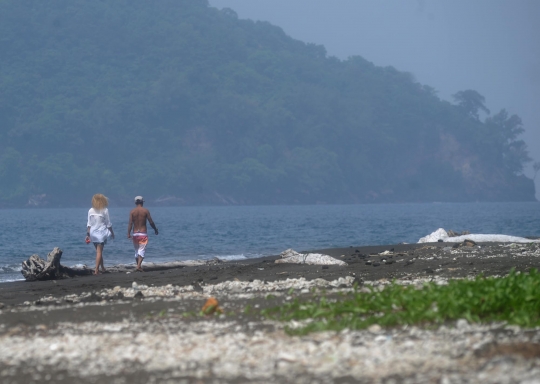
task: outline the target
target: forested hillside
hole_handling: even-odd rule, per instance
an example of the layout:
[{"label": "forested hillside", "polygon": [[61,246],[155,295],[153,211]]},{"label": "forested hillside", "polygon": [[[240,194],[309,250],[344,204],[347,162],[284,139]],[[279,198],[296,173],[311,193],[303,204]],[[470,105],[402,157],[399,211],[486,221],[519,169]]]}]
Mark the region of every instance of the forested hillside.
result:
[{"label": "forested hillside", "polygon": [[410,75],[389,67],[379,68],[360,56],[343,61],[327,56],[324,47],[293,40],[279,28],[266,23],[238,19],[234,11],[210,8],[205,0],[126,0],[104,1],[70,0],[0,0],[0,206],[49,206],[88,205],[92,194],[102,192],[118,204],[130,203],[133,196],[141,194],[154,204],[242,204],[534,200],[534,183],[520,174],[528,158],[524,142],[518,138],[523,129],[519,117],[503,111],[481,118],[486,109],[482,95],[470,90],[457,93],[454,105],[439,99],[432,88],[420,84]]}]

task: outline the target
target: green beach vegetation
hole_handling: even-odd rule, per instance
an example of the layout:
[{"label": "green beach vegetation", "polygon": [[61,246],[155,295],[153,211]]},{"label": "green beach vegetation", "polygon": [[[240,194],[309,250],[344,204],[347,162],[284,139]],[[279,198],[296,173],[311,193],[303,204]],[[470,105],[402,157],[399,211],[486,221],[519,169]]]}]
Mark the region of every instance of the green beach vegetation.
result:
[{"label": "green beach vegetation", "polygon": [[412,75],[390,67],[378,67],[359,55],[342,60],[327,55],[324,47],[295,40],[270,23],[238,19],[234,11],[211,8],[205,0],[115,1],[53,0],[1,0],[0,13],[0,207],[23,206],[65,206],[85,204],[96,190],[109,196],[113,204],[130,203],[135,192],[162,204],[252,204],[453,201],[534,201],[534,184],[520,172],[529,160],[525,143],[519,138],[524,129],[520,118],[504,110],[490,115],[483,96],[473,90],[456,91],[455,104],[439,98],[435,89],[417,82]]},{"label": "green beach vegetation", "polygon": [[264,316],[283,321],[303,321],[301,326],[287,329],[290,334],[304,334],[317,331],[352,329],[363,329],[375,324],[385,327],[408,325],[432,326],[459,319],[465,319],[470,322],[504,322],[524,327],[540,326],[540,273],[534,268],[527,273],[520,273],[513,270],[504,278],[477,276],[474,280],[460,279],[450,280],[447,285],[426,284],[420,288],[400,285],[393,283],[382,290],[370,287],[368,292],[360,291],[357,286],[354,292],[346,294],[341,298],[323,296],[319,299],[306,302],[298,299],[280,306],[267,309],[261,311]]}]

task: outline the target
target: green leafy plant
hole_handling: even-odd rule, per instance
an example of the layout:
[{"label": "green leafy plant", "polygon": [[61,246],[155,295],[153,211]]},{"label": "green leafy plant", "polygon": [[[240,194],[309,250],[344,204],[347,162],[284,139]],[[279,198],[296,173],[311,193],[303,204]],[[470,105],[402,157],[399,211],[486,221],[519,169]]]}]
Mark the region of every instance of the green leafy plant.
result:
[{"label": "green leafy plant", "polygon": [[168,310],[164,309],[160,311],[157,316],[160,317],[165,317],[167,315],[167,311]]},{"label": "green leafy plant", "polygon": [[531,269],[527,275],[512,270],[508,276],[501,278],[479,276],[472,280],[451,280],[448,285],[437,285],[433,283],[427,283],[420,289],[413,286],[403,286],[393,283],[381,291],[372,288],[367,292],[356,291],[341,300],[331,301],[325,296],[314,302],[302,302],[298,299],[274,308],[263,310],[262,314],[267,317],[284,321],[306,321],[304,326],[286,329],[293,334],[303,334],[315,331],[351,329],[362,329],[374,324],[390,327],[398,325],[413,324],[427,325],[432,324],[441,324],[447,321],[463,318],[471,322],[503,321],[525,327],[540,326],[540,273],[535,269]]}]

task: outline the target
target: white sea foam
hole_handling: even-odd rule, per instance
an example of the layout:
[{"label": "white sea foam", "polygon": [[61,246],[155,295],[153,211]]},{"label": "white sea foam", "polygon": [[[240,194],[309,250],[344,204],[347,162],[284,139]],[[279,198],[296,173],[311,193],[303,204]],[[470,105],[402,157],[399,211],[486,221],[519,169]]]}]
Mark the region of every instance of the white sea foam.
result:
[{"label": "white sea foam", "polygon": [[535,240],[522,237],[512,236],[500,234],[471,234],[452,237],[448,235],[447,231],[442,228],[439,228],[434,232],[426,236],[419,239],[418,243],[438,242],[440,239],[444,242],[451,242],[458,243],[468,239],[477,242],[501,242],[524,243],[536,243],[540,242],[540,240]]},{"label": "white sea foam", "polygon": [[17,281],[23,281],[24,279],[21,274],[20,277],[12,275],[6,276],[1,276],[0,274],[0,283],[12,282]]},{"label": "white sea foam", "polygon": [[20,272],[22,268],[22,265],[17,265],[10,264],[6,265],[0,265],[0,272],[4,272],[8,273],[13,272]]},{"label": "white sea foam", "polygon": [[237,255],[232,254],[234,255],[229,255],[217,256],[218,259],[223,260],[240,260],[247,259],[247,257],[243,254],[235,254]]},{"label": "white sea foam", "polygon": [[[210,260],[230,261],[237,260],[243,260],[257,257],[261,257],[264,255],[252,255],[246,256],[243,254],[232,254],[228,255],[200,255],[195,259],[191,259],[183,260],[182,258],[181,262],[185,263],[200,264],[204,264]],[[160,260],[155,263],[163,263],[181,261],[179,260]]]},{"label": "white sea foam", "polygon": [[0,265],[0,282],[9,282],[14,281],[25,280],[24,279],[21,273],[22,265],[20,264],[2,264],[4,265]]}]

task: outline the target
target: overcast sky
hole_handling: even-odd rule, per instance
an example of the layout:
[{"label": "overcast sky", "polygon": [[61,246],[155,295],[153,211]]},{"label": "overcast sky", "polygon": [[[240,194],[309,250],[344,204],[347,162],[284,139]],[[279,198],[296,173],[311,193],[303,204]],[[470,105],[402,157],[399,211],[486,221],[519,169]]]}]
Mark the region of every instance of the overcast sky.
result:
[{"label": "overcast sky", "polygon": [[[522,117],[526,131],[523,138],[527,143],[531,157],[540,162],[540,0],[209,0],[211,5],[220,8],[228,7],[236,11],[240,18],[268,21],[282,28],[287,34],[296,39],[325,46],[328,54],[343,59],[357,54],[377,65],[389,66],[412,73],[418,82],[434,87],[442,99],[451,100],[451,95],[461,90],[474,89],[486,97],[486,105],[494,114],[503,108]],[[537,197],[540,197],[540,174],[536,177]],[[525,173],[532,177],[532,169]]]}]

